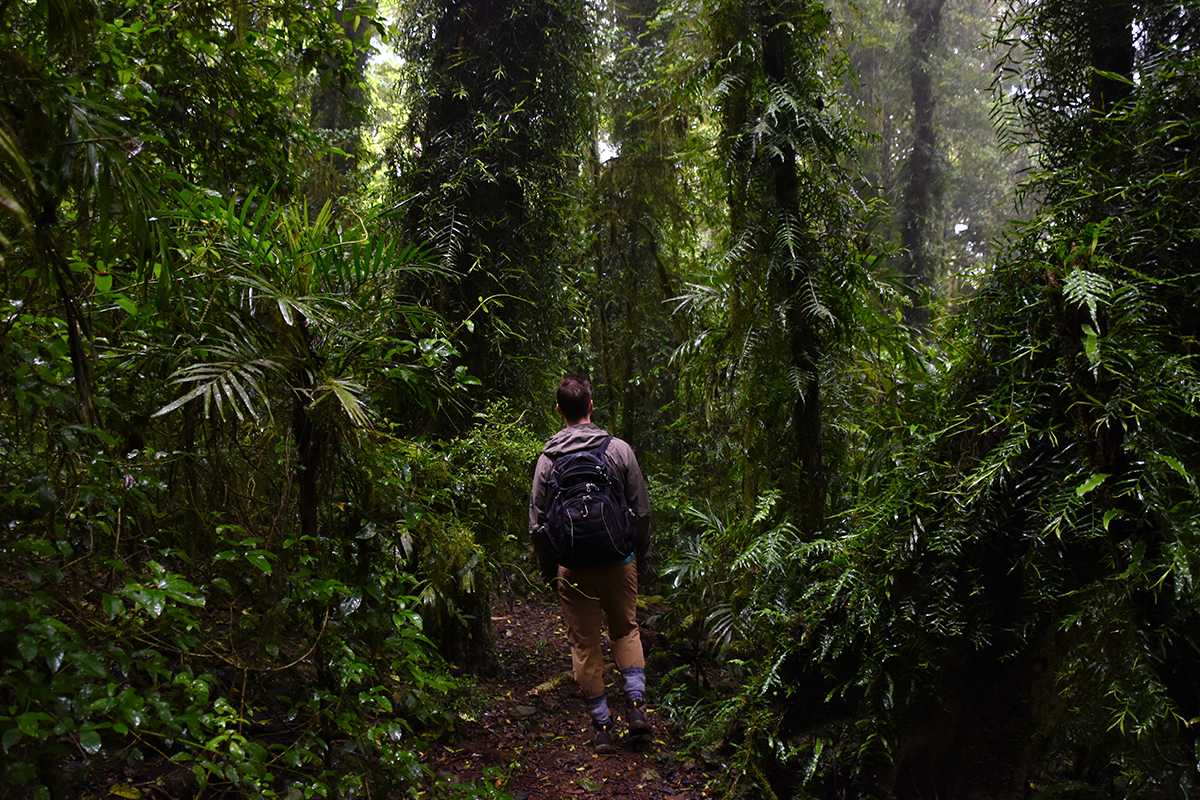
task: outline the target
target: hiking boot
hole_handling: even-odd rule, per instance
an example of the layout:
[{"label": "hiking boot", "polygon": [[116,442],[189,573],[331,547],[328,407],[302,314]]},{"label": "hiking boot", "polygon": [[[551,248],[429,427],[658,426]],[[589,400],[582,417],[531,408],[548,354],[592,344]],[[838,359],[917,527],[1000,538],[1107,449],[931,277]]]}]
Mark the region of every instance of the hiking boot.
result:
[{"label": "hiking boot", "polygon": [[649,737],[652,731],[652,727],[645,713],[645,702],[643,698],[626,699],[625,716],[631,738]]},{"label": "hiking boot", "polygon": [[612,727],[611,721],[603,723],[593,721],[594,743],[595,749],[597,753],[608,754],[618,752],[614,742],[611,729]]}]

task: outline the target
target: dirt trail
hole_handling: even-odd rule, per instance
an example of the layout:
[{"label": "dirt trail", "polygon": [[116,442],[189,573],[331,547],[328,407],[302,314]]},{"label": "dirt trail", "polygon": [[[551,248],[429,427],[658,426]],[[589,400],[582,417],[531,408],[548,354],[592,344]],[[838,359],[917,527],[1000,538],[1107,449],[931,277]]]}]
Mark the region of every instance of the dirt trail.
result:
[{"label": "dirt trail", "polygon": [[[520,800],[560,800],[571,797],[602,798],[637,798],[641,800],[696,800],[706,796],[705,788],[714,776],[695,762],[676,755],[679,740],[654,707],[654,693],[650,692],[650,718],[655,728],[652,741],[639,748],[621,746],[617,754],[599,756],[592,747],[590,724],[570,671],[570,651],[563,633],[557,607],[549,596],[511,599],[510,605],[498,605],[494,622],[500,667],[496,676],[479,684],[480,708],[465,713],[453,732],[427,754],[428,762],[442,780],[475,784],[482,780]],[[620,715],[624,699],[610,681],[609,698],[617,719],[617,745],[623,745],[624,729]],[[648,656],[654,645],[654,631],[642,630]],[[657,676],[647,675],[651,685]]]}]

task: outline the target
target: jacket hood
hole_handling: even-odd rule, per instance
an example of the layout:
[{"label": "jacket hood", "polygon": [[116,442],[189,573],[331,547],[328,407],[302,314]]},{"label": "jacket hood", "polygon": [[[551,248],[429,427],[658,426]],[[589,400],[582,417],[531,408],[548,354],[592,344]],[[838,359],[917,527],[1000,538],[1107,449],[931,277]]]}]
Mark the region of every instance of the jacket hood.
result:
[{"label": "jacket hood", "polygon": [[565,427],[547,441],[542,451],[544,455],[553,460],[560,456],[565,454],[598,447],[609,434],[597,425],[589,422]]}]

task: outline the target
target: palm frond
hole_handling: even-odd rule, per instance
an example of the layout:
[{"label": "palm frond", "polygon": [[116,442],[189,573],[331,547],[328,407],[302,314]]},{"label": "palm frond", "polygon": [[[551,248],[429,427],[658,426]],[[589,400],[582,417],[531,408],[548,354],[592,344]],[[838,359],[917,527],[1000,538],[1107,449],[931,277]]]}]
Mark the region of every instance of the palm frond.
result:
[{"label": "palm frond", "polygon": [[209,346],[206,350],[217,359],[184,367],[174,372],[171,383],[179,385],[193,384],[192,389],[154,413],[153,417],[164,416],[194,399],[204,397],[205,416],[210,415],[215,404],[218,416],[222,416],[226,399],[239,421],[244,421],[243,411],[250,417],[258,416],[258,398],[266,397],[261,384],[269,373],[280,371],[280,364],[268,358],[248,357],[235,347]]},{"label": "palm frond", "polygon": [[230,281],[251,287],[247,297],[252,311],[261,311],[261,303],[275,306],[284,323],[290,327],[295,327],[301,319],[312,324],[335,325],[334,308],[344,308],[347,303],[345,298],[330,294],[314,295],[296,295],[290,293],[283,287],[261,275],[248,272],[238,272],[228,277]]},{"label": "palm frond", "polygon": [[333,396],[338,402],[342,410],[356,427],[371,427],[370,412],[362,397],[366,390],[364,386],[347,378],[337,378],[327,377],[318,384],[313,393],[313,407],[318,406],[327,396]]}]

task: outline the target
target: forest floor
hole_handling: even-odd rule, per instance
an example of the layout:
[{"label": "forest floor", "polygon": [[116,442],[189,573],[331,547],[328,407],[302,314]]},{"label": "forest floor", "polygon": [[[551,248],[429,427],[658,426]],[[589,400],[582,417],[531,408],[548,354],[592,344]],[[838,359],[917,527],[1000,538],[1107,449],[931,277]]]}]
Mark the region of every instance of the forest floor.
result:
[{"label": "forest floor", "polygon": [[[654,728],[652,737],[633,743],[625,738],[623,692],[610,680],[618,675],[610,661],[605,672],[610,676],[609,702],[614,714],[617,753],[600,755],[594,750],[590,721],[571,673],[571,657],[556,599],[548,591],[523,597],[508,593],[496,598],[492,618],[498,665],[494,673],[461,690],[455,721],[423,749],[422,758],[433,778],[424,796],[446,800],[457,798],[514,798],[518,800],[605,800],[702,800],[717,776],[714,762],[699,763],[684,753],[683,741],[655,706],[655,673],[648,667],[648,715]],[[149,800],[227,796],[214,784],[204,792],[196,785],[190,765],[163,758],[128,764],[121,754],[77,775],[65,770],[51,796],[87,800],[116,797]],[[657,666],[672,657],[651,624],[641,627],[648,663]],[[32,789],[12,796],[32,800]]]},{"label": "forest floor", "polygon": [[[453,731],[426,753],[427,763],[444,783],[479,785],[483,780],[517,800],[562,800],[566,798],[637,798],[641,800],[695,800],[707,796],[706,788],[715,776],[700,764],[679,754],[683,743],[654,707],[653,693],[649,693],[649,717],[655,729],[651,739],[636,745],[624,737],[622,693],[610,685],[609,700],[616,722],[617,754],[597,754],[593,746],[590,723],[571,673],[571,658],[557,605],[549,594],[526,597],[508,596],[495,606],[493,620],[500,668],[493,677],[479,680],[476,707],[462,714]],[[649,656],[656,644],[654,630],[643,627],[643,643]],[[647,675],[652,689],[655,676]]]}]

